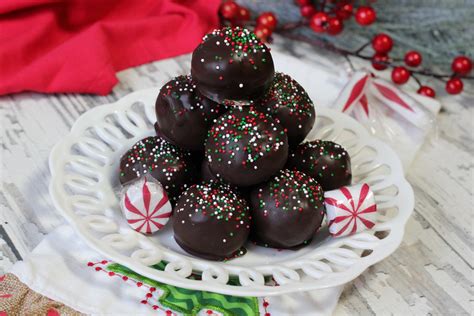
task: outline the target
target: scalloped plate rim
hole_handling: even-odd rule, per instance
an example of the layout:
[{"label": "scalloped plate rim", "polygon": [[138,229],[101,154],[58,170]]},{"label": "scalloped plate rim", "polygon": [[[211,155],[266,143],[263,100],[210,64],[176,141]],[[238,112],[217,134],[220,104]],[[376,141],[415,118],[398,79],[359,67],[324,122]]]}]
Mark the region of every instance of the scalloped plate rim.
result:
[{"label": "scalloped plate rim", "polygon": [[340,281],[336,282],[331,279],[327,283],[324,277],[313,284],[297,282],[272,287],[252,285],[248,287],[223,285],[210,282],[179,278],[166,272],[147,267],[138,262],[134,263],[132,258],[120,254],[111,247],[104,247],[102,243],[97,243],[93,237],[87,233],[82,224],[78,224],[74,218],[75,214],[71,214],[62,207],[54,187],[57,177],[55,166],[60,158],[62,147],[66,145],[65,140],[74,135],[88,117],[97,114],[117,112],[107,107],[128,107],[129,101],[138,102],[145,96],[152,93],[156,94],[159,88],[155,87],[133,92],[122,97],[115,102],[100,105],[85,112],[76,120],[68,134],[52,148],[49,158],[49,165],[51,176],[49,190],[55,207],[67,220],[78,234],[91,248],[104,255],[109,259],[126,266],[138,273],[155,280],[175,286],[189,289],[215,292],[228,295],[245,296],[271,296],[338,286],[345,284],[353,280],[361,274],[369,267],[389,256],[396,250],[402,241],[406,224],[414,209],[414,196],[413,189],[404,176],[400,160],[393,150],[386,144],[372,137],[359,123],[347,115],[328,108],[322,107],[317,108],[317,113],[324,113],[331,117],[343,116],[354,124],[359,126],[367,138],[367,142],[383,148],[393,157],[397,171],[402,173],[399,183],[404,190],[411,210],[402,216],[402,224],[396,234],[394,234],[390,243],[385,245],[384,249],[369,256],[361,258],[347,270],[343,272],[332,272],[331,275],[336,275]]}]

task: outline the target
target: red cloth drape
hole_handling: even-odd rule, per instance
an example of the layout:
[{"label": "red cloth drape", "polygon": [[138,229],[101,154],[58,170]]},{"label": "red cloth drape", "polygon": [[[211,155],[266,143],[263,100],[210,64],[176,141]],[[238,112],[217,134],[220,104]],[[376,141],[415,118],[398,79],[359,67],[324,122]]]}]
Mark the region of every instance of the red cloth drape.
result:
[{"label": "red cloth drape", "polygon": [[217,12],[220,0],[29,0],[0,0],[0,95],[24,91],[52,92],[77,92],[107,94],[117,82],[115,75],[117,71],[133,66],[190,52],[195,48],[204,34],[218,25]]}]

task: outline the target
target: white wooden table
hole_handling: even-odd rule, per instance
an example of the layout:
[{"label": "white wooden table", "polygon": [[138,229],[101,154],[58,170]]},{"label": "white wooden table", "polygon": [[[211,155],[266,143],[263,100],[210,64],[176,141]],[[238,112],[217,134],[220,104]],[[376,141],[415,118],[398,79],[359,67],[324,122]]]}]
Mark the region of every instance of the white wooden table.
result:
[{"label": "white wooden table", "polygon": [[[416,199],[415,211],[407,226],[405,237],[401,246],[392,256],[370,268],[356,280],[346,286],[336,311],[336,315],[352,315],[389,314],[420,315],[431,314],[456,315],[473,313],[473,206],[474,98],[471,84],[466,93],[460,96],[443,99],[443,112],[438,116],[439,128],[438,137],[426,143],[408,172],[408,178],[415,191]],[[157,85],[157,78],[168,78],[189,72],[189,56],[182,56],[175,59],[157,62],[129,69],[118,74],[120,82],[108,96],[70,94],[47,95],[28,93],[0,97],[0,142],[1,146],[0,163],[0,273],[7,271],[12,264],[26,256],[41,240],[46,234],[64,222],[52,205],[48,192],[50,176],[47,162],[50,150],[69,130],[76,119],[84,112],[98,105],[112,102],[133,91]],[[298,52],[293,50],[287,42],[282,48],[308,63],[314,62],[319,56],[312,51]]]}]

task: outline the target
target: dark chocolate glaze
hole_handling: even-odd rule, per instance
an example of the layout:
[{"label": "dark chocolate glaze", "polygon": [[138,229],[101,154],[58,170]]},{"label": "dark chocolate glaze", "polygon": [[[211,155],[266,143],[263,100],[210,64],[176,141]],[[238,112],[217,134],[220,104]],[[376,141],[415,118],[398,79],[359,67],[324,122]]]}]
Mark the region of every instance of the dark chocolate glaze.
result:
[{"label": "dark chocolate glaze", "polygon": [[203,159],[201,166],[201,177],[202,181],[206,182],[211,181],[220,181],[220,178],[210,169],[209,162],[208,163],[207,159]]},{"label": "dark chocolate glaze", "polygon": [[314,141],[301,144],[289,154],[287,166],[289,169],[302,171],[317,180],[321,185],[325,191],[337,189],[343,186],[350,185],[352,178],[350,157],[346,150],[340,145],[330,141],[316,140]]},{"label": "dark chocolate glaze", "polygon": [[132,148],[123,155],[120,162],[120,171],[119,178],[121,185],[145,175],[149,175],[153,177],[161,183],[172,200],[176,199],[182,191],[195,182],[197,173],[193,165],[192,157],[191,153],[180,149],[176,146],[159,137],[147,137],[134,144]]},{"label": "dark chocolate glaze", "polygon": [[295,147],[303,141],[312,128],[316,117],[315,111],[313,103],[306,92],[301,85],[288,75],[277,72],[268,91],[259,101],[258,109],[270,115],[286,129],[290,146]]},{"label": "dark chocolate glaze", "polygon": [[299,171],[281,170],[277,175],[267,182],[253,189],[250,198],[250,203],[252,220],[251,239],[258,244],[263,246],[283,249],[289,249],[305,244],[311,240],[320,227],[324,216],[325,211],[323,202],[324,196],[322,189],[316,180]]},{"label": "dark chocolate glaze", "polygon": [[204,37],[202,42],[193,52],[191,68],[191,75],[201,93],[207,97],[221,104],[234,105],[249,105],[252,100],[260,98],[269,86],[274,76],[274,65],[269,49],[256,37],[254,33],[246,29],[238,27],[227,27],[208,34]]},{"label": "dark chocolate glaze", "polygon": [[173,221],[174,237],[177,243],[186,251],[196,256],[210,260],[224,260],[233,258],[240,252],[250,232],[250,217],[247,202],[228,186],[221,183],[211,181],[197,185],[193,185],[181,195],[173,211]]},{"label": "dark chocolate glaze", "polygon": [[288,143],[286,134],[281,126],[266,114],[256,111],[251,107],[240,108],[236,107],[217,119],[216,123],[209,130],[205,148],[206,157],[213,172],[230,184],[238,186],[251,186],[265,181],[284,167],[288,154]]},{"label": "dark chocolate glaze", "polygon": [[197,90],[195,85],[190,76],[178,76],[165,84],[161,89],[156,100],[155,109],[157,121],[154,126],[157,134],[174,144],[184,149],[191,150],[202,150],[209,126],[213,123],[213,120],[224,112],[224,107],[212,101],[205,97]]}]

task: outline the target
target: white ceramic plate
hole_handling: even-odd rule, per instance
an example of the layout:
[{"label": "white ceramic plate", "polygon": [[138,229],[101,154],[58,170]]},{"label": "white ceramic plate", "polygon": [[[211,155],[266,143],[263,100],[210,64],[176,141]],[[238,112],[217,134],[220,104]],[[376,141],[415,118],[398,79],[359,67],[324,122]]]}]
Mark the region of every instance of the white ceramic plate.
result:
[{"label": "white ceramic plate", "polygon": [[[132,93],[114,103],[97,107],[82,115],[74,125],[71,131],[53,150],[50,156],[50,167],[52,174],[50,191],[55,205],[90,246],[110,259],[122,264],[147,277],[180,287],[243,296],[265,296],[324,288],[341,285],[354,279],[370,266],[394,252],[402,240],[405,225],[414,207],[413,191],[405,179],[399,159],[389,147],[371,137],[361,125],[346,115],[324,108],[317,108],[317,121],[308,139],[318,138],[336,141],[346,148],[352,159],[353,183],[365,182],[370,184],[375,193],[379,211],[381,215],[373,230],[341,238],[329,237],[325,226],[311,244],[297,251],[268,249],[249,244],[247,255],[227,262],[206,261],[187,254],[175,243],[170,226],[151,237],[140,234],[129,227],[121,214],[117,193],[119,189],[118,173],[120,157],[137,141],[154,133],[152,125],[155,121],[154,102],[159,89],[155,88]],[[163,272],[149,267],[162,260],[168,262]],[[196,280],[189,278],[192,272],[202,273],[202,280]],[[230,275],[238,279],[241,285],[228,285]],[[266,276],[271,276],[278,286],[273,282],[265,282]]]}]

